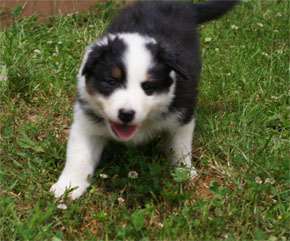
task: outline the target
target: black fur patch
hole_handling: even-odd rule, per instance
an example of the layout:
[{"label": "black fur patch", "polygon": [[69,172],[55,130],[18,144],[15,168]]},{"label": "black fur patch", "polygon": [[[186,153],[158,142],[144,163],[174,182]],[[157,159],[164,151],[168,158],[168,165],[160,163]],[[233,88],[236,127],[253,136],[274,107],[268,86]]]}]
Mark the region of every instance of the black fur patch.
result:
[{"label": "black fur patch", "polygon": [[[102,45],[95,45],[89,55],[86,63],[83,69],[82,75],[84,75],[86,79],[86,83],[87,91],[91,94],[100,94],[107,97],[117,88],[122,88],[126,86],[126,73],[125,68],[121,60],[123,54],[126,49],[126,45],[123,40],[116,38],[113,40],[109,40],[108,44]],[[120,71],[120,76],[116,77],[113,71],[114,68],[118,68]]]},{"label": "black fur patch", "polygon": [[167,92],[169,91],[169,89],[173,82],[173,80],[170,76],[170,72],[171,70],[169,67],[162,63],[156,63],[154,67],[150,69],[148,74],[149,76],[148,80],[144,81],[141,85],[141,86],[146,94],[149,95],[157,94]]}]

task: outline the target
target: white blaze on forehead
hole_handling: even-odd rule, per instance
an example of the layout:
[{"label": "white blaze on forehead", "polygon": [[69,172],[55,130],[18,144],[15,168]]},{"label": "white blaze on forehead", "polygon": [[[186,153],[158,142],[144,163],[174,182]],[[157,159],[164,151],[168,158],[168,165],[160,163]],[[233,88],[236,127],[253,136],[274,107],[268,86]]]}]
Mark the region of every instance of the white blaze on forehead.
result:
[{"label": "white blaze on forehead", "polygon": [[117,35],[127,44],[127,48],[123,58],[127,74],[127,81],[129,89],[131,85],[139,84],[146,80],[147,73],[152,65],[153,59],[150,51],[146,46],[146,44],[151,43],[157,43],[154,39],[144,36],[142,36],[136,33],[129,34],[123,34]]}]

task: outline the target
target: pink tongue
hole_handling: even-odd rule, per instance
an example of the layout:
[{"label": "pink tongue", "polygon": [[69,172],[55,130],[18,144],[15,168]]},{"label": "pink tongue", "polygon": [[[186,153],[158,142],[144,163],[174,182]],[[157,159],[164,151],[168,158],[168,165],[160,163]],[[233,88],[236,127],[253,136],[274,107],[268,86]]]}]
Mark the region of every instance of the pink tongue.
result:
[{"label": "pink tongue", "polygon": [[114,123],[112,123],[112,127],[115,133],[120,139],[124,139],[125,140],[130,138],[135,132],[137,128],[137,126],[135,125],[125,125]]}]

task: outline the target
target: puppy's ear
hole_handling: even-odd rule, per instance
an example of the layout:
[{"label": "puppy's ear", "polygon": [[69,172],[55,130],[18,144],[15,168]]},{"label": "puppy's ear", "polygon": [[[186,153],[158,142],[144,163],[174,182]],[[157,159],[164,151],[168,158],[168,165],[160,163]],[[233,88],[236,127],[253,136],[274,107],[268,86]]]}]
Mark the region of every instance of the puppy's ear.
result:
[{"label": "puppy's ear", "polygon": [[88,55],[82,71],[82,75],[87,76],[91,75],[93,72],[93,70],[98,63],[105,60],[107,55],[113,55],[118,54],[118,51],[124,47],[124,42],[120,39],[118,37],[114,37],[109,35],[104,39],[101,40],[91,47],[91,49]]},{"label": "puppy's ear", "polygon": [[108,49],[108,45],[95,45],[97,46],[93,46],[91,51],[88,55],[81,74],[84,76],[88,76],[92,74],[94,66],[101,60],[107,51]]},{"label": "puppy's ear", "polygon": [[163,56],[164,58],[164,62],[173,70],[178,74],[185,79],[189,79],[188,74],[185,68],[184,64],[181,59],[179,55],[176,53],[165,52]]},{"label": "puppy's ear", "polygon": [[182,59],[182,56],[178,53],[174,51],[168,46],[163,44],[158,43],[156,44],[151,44],[147,45],[151,50],[156,57],[158,62],[164,63],[167,66],[178,74],[185,79],[189,79],[189,77],[185,67],[185,64]]}]

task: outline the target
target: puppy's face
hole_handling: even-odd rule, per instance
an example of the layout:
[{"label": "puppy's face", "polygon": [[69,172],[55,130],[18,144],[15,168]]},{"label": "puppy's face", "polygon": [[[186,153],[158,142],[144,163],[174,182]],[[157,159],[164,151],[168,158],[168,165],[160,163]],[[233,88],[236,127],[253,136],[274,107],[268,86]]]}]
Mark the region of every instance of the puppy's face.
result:
[{"label": "puppy's face", "polygon": [[119,140],[130,140],[138,130],[146,121],[151,120],[159,116],[168,111],[168,107],[174,98],[175,78],[175,72],[186,78],[185,72],[177,60],[175,55],[171,55],[164,47],[162,47],[153,39],[135,34],[122,34],[115,36],[109,36],[102,40],[91,48],[84,65],[81,73],[85,78],[86,83],[85,87],[95,107],[104,119],[113,137]]}]

